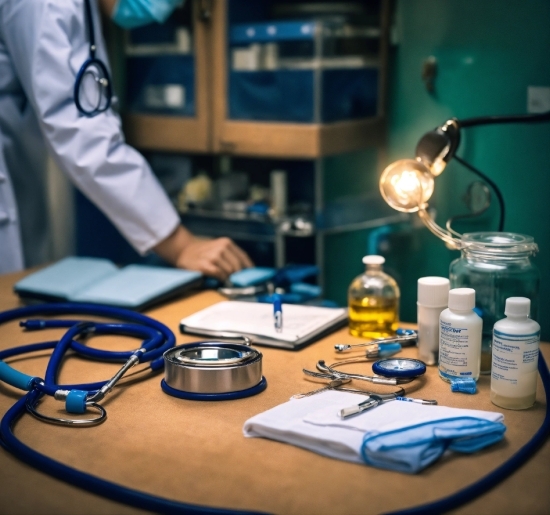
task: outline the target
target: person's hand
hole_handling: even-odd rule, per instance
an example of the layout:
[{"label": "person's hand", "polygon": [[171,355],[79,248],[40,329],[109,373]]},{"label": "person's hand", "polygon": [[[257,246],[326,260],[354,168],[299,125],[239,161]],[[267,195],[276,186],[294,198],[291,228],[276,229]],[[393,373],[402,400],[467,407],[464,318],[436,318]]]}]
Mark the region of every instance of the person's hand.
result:
[{"label": "person's hand", "polygon": [[185,229],[180,225],[171,235],[156,246],[153,250],[161,257],[177,267],[192,270],[197,270],[208,276],[214,277],[223,281],[227,279],[232,273],[254,265],[247,254],[229,238],[224,237],[211,240],[206,240],[198,238]]},{"label": "person's hand", "polygon": [[230,239],[225,237],[219,238],[212,240],[203,240],[194,237],[183,249],[180,254],[176,263],[177,267],[188,269],[201,271],[206,275],[214,277],[223,281],[227,279],[232,273],[254,265],[246,253]]}]

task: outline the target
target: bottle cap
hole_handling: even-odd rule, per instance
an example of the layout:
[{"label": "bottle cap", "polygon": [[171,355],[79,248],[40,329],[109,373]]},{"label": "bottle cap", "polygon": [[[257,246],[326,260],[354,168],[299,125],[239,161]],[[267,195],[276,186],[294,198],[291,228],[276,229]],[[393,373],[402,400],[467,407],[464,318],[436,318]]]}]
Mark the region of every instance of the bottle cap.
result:
[{"label": "bottle cap", "polygon": [[446,307],[448,301],[450,285],[449,279],[442,277],[429,276],[431,277],[423,277],[418,279],[418,291],[417,296],[418,304],[428,307]]},{"label": "bottle cap", "polygon": [[529,298],[521,297],[511,297],[506,299],[505,308],[505,312],[504,312],[506,316],[529,316],[530,310],[530,306],[531,302]]},{"label": "bottle cap", "polygon": [[381,265],[385,262],[385,258],[383,256],[375,255],[368,255],[363,257],[362,262],[366,265]]},{"label": "bottle cap", "polygon": [[475,290],[471,288],[456,288],[449,291],[448,301],[448,305],[449,309],[452,309],[462,311],[472,310],[475,306]]}]

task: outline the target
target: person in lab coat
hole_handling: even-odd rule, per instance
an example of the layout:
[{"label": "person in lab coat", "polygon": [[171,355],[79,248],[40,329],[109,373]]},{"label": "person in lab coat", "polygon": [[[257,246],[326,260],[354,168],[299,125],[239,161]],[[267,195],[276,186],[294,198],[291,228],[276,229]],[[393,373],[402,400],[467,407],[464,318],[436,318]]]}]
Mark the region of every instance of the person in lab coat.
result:
[{"label": "person in lab coat", "polygon": [[140,254],[152,251],[174,266],[199,271],[222,280],[235,271],[252,265],[248,255],[228,238],[200,240],[184,228],[175,209],[142,155],[125,143],[118,114],[110,108],[91,116],[82,115],[74,102],[73,90],[78,72],[90,54],[90,41],[85,13],[86,1],[90,5],[96,44],[96,57],[108,66],[105,46],[101,34],[99,7],[118,24],[130,29],[154,21],[163,22],[183,0],[0,0],[0,274],[47,261],[47,233],[45,168],[48,153],[76,186],[104,213]]}]

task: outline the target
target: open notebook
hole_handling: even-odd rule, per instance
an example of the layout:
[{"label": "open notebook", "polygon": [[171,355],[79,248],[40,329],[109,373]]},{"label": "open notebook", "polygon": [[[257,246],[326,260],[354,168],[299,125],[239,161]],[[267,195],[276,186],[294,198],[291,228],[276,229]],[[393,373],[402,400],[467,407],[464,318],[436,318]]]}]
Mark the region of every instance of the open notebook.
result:
[{"label": "open notebook", "polygon": [[130,265],[120,268],[107,259],[80,257],[69,257],[29,275],[15,284],[14,290],[23,300],[60,301],[95,303],[140,310],[167,299],[201,283],[203,274],[197,272],[170,268],[142,265]]},{"label": "open notebook", "polygon": [[330,308],[305,305],[283,304],[283,327],[281,332],[277,332],[274,327],[273,310],[272,304],[237,301],[224,301],[208,307],[180,321],[180,331],[185,333],[216,338],[221,337],[221,333],[230,333],[249,336],[254,344],[261,344],[269,346],[293,349],[297,349],[315,341],[326,334],[333,331],[347,322],[349,312],[344,308]]}]

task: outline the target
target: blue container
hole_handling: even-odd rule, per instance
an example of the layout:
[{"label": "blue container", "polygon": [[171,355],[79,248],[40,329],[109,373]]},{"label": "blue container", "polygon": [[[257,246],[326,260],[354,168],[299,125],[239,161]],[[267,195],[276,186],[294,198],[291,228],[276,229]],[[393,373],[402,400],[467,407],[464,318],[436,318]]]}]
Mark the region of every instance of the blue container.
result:
[{"label": "blue container", "polygon": [[[339,29],[339,24],[314,21],[296,21],[289,21],[235,24],[230,27],[229,36],[230,52],[240,52],[240,60],[245,66],[229,70],[228,92],[229,104],[229,118],[237,120],[244,120],[313,123],[330,122],[368,117],[376,114],[378,87],[378,69],[361,66],[331,65],[324,61],[321,67],[314,59],[323,57],[317,39],[321,37],[331,37],[332,29]],[[269,66],[265,62],[268,45],[272,55]],[[346,56],[336,56],[336,61],[345,60]],[[246,56],[247,49],[251,51],[249,61]],[[316,98],[319,98],[319,109],[316,108]],[[233,66],[232,54],[229,61]]]},{"label": "blue container", "polygon": [[[315,73],[311,70],[277,70],[263,71],[230,71],[229,76],[229,115],[231,119],[244,120],[315,123],[314,90],[315,86],[314,79]],[[320,122],[332,122],[341,120],[361,118],[376,115],[378,81],[378,69],[358,68],[356,69],[326,69],[321,71],[321,95]]]},{"label": "blue container", "polygon": [[135,56],[127,58],[127,107],[129,111],[136,112],[190,116],[195,116],[195,91],[194,68],[194,56],[185,54],[178,54],[174,55]]}]

